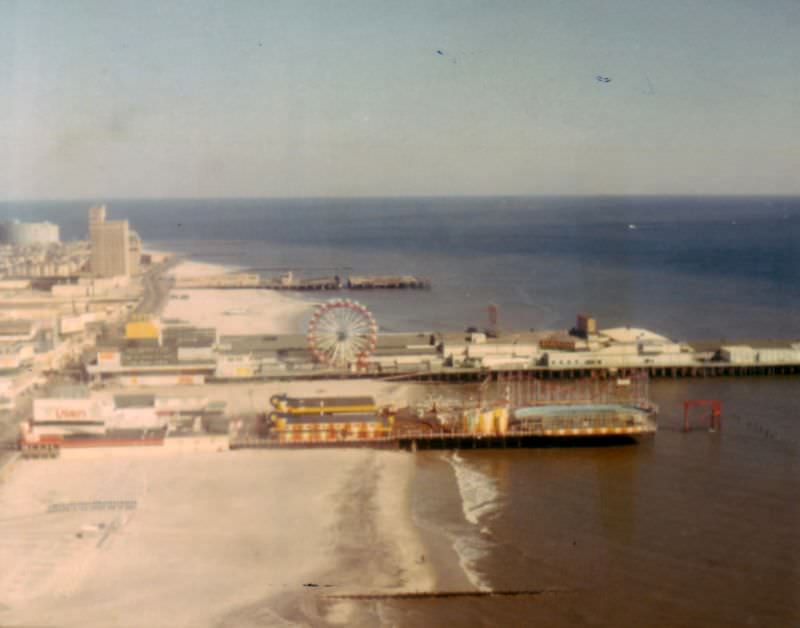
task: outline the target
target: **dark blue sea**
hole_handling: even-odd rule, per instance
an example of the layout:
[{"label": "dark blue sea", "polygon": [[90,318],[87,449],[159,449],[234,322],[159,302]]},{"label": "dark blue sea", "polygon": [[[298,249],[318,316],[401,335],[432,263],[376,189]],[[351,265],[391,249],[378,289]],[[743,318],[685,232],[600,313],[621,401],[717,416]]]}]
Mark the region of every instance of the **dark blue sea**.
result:
[{"label": "dark blue sea", "polygon": [[[486,307],[491,301],[500,307],[500,327],[520,329],[570,327],[577,312],[593,313],[601,327],[632,325],[649,328],[680,340],[690,339],[800,337],[800,198],[605,197],[597,198],[515,198],[243,200],[211,200],[109,201],[109,218],[127,218],[147,244],[183,250],[200,259],[260,270],[268,276],[289,268],[302,275],[381,273],[425,275],[434,282],[431,292],[358,294],[374,311],[383,329],[459,329],[486,324]],[[85,238],[87,202],[0,204],[0,218],[47,219],[61,224],[63,238]]]},{"label": "dark blue sea", "polygon": [[[651,393],[661,409],[657,437],[638,446],[419,453],[412,495],[413,514],[444,589],[471,587],[544,591],[539,595],[499,598],[365,602],[359,625],[444,626],[737,626],[800,627],[800,383],[796,377],[655,380]],[[149,246],[189,253],[195,258],[276,275],[288,269],[307,276],[333,274],[418,274],[432,279],[431,291],[358,293],[385,330],[456,329],[485,325],[487,304],[498,304],[502,329],[568,328],[577,312],[593,313],[601,327],[641,326],[680,340],[800,338],[800,198],[569,198],[109,201],[109,218],[127,218]],[[85,237],[87,202],[3,204],[0,216],[59,222],[64,238]],[[723,430],[680,432],[683,399],[714,398],[723,401]]]}]

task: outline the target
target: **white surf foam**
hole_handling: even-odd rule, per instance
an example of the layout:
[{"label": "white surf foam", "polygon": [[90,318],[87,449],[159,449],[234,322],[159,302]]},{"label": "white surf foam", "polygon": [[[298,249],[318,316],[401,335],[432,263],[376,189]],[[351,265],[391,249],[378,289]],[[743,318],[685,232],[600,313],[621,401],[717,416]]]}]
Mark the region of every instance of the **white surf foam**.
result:
[{"label": "white surf foam", "polygon": [[454,471],[462,501],[462,510],[467,521],[477,526],[482,518],[498,509],[499,505],[499,492],[495,481],[478,469],[471,466],[460,456],[458,451],[444,457],[452,467]]},{"label": "white surf foam", "polygon": [[478,571],[476,566],[478,561],[485,557],[490,553],[491,545],[479,538],[474,538],[470,536],[453,537],[453,548],[458,556],[460,567],[470,582],[477,590],[484,591],[491,591],[492,587],[488,580]]},{"label": "white surf foam", "polygon": [[464,573],[476,589],[483,591],[491,591],[491,584],[477,571],[477,562],[491,553],[493,542],[487,538],[491,533],[487,525],[481,525],[481,520],[500,508],[500,495],[496,482],[490,477],[465,461],[457,452],[450,455],[445,455],[444,458],[453,468],[462,502],[462,509],[465,519],[470,525],[466,534],[450,535],[453,540],[453,547],[459,558],[459,563]]}]

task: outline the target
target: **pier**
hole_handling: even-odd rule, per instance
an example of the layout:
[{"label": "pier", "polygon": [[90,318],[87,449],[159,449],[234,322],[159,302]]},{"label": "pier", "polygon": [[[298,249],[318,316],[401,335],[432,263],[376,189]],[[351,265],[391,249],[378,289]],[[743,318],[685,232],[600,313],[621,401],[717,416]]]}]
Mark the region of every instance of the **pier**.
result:
[{"label": "pier", "polygon": [[[459,449],[536,447],[630,443],[657,431],[656,416],[658,409],[647,397],[649,389],[646,376],[627,382],[573,382],[568,389],[548,383],[518,382],[500,388],[487,379],[479,387],[477,401],[465,391],[448,400],[411,406],[398,411],[391,407],[378,407],[371,398],[292,398],[277,394],[271,402],[275,410],[249,428],[243,419],[234,420],[230,438],[230,449],[264,448],[269,449],[363,447],[402,449],[414,452],[419,449]],[[366,414],[353,414],[353,408],[370,408]],[[362,405],[368,399],[371,405]]]},{"label": "pier", "polygon": [[289,272],[279,277],[265,280],[260,275],[253,273],[235,273],[229,274],[179,278],[175,283],[174,288],[184,290],[216,289],[225,290],[258,289],[292,291],[335,291],[344,290],[428,289],[432,286],[429,279],[410,275],[394,276],[351,276],[345,279],[337,275],[309,278],[300,278]]},{"label": "pier", "polygon": [[427,449],[495,449],[604,446],[636,443],[639,438],[655,434],[656,426],[644,428],[615,428],[601,433],[599,429],[589,429],[535,430],[512,432],[502,435],[478,435],[470,433],[427,432],[411,433],[382,438],[334,441],[307,441],[285,442],[263,437],[238,437],[230,439],[230,449],[295,449],[350,448],[400,449],[412,452]]},{"label": "pier", "polygon": [[443,368],[438,370],[409,372],[392,374],[386,372],[384,379],[395,381],[403,381],[443,383],[481,382],[487,377],[497,381],[512,379],[569,380],[588,378],[604,379],[618,377],[624,378],[645,374],[654,379],[703,378],[769,376],[791,376],[800,374],[800,364],[765,365],[738,365],[709,362],[701,366],[669,367],[613,368],[569,368],[533,367],[510,370],[502,369],[470,368]]},{"label": "pier", "polygon": [[428,289],[432,286],[429,279],[406,275],[403,276],[361,276],[363,277],[351,276],[347,282],[347,287],[352,290],[377,289]]},{"label": "pier", "polygon": [[[711,378],[791,376],[800,375],[800,364],[786,365],[736,365],[711,363],[698,367],[657,367],[620,369],[599,367],[570,369],[546,367],[533,367],[510,370],[500,369],[457,367],[402,369],[383,368],[379,371],[369,370],[346,371],[329,369],[304,369],[266,371],[262,375],[252,377],[247,381],[285,381],[347,379],[381,379],[385,381],[424,383],[481,383],[487,378],[499,382],[517,379],[568,381],[587,378],[595,379],[627,378],[645,374],[654,379]],[[208,376],[205,380],[211,383],[232,383],[243,379]]]}]

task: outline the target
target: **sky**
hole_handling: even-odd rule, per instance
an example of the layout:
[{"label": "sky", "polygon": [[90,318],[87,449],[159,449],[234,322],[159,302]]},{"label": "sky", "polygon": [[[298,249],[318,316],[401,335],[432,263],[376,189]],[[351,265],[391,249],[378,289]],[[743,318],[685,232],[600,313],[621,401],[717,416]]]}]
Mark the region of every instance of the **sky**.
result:
[{"label": "sky", "polygon": [[0,0],[0,200],[105,198],[302,197],[614,194],[800,194],[800,4],[795,0],[536,0],[304,0],[241,2]]}]

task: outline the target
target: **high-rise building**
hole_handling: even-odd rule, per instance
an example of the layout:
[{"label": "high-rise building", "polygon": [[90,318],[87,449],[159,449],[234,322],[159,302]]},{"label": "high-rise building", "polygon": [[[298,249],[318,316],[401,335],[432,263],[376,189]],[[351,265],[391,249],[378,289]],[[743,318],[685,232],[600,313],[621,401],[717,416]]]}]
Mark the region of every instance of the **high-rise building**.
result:
[{"label": "high-rise building", "polygon": [[105,222],[106,214],[106,205],[97,205],[90,208],[89,213],[89,220],[90,228],[92,224]]},{"label": "high-rise building", "polygon": [[128,221],[105,221],[106,209],[104,204],[90,208],[89,213],[89,225],[91,249],[90,266],[92,274],[96,277],[130,276],[131,272],[130,253],[130,235]]}]

